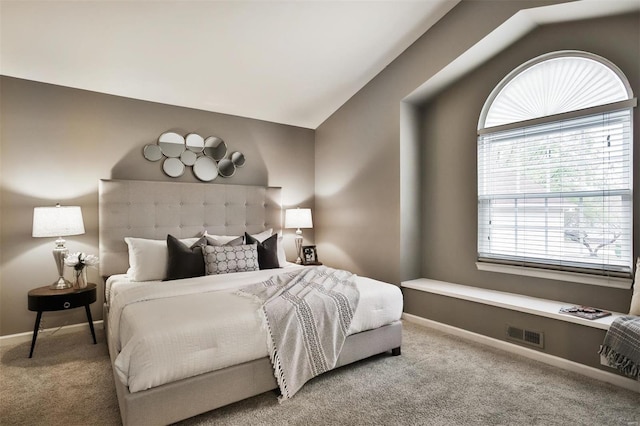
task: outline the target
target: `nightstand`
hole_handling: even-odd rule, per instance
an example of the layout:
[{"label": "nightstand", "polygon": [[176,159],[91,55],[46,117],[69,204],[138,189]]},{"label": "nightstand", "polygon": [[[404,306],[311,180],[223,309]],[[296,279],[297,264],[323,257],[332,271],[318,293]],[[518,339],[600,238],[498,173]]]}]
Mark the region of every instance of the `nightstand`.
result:
[{"label": "nightstand", "polygon": [[29,358],[32,357],[36,341],[42,315],[43,311],[60,311],[84,306],[93,339],[94,344],[97,344],[91,313],[90,308],[90,304],[96,301],[97,297],[96,284],[89,283],[86,288],[78,289],[73,288],[60,290],[52,289],[48,286],[41,287],[30,290],[28,294],[28,310],[37,312]]}]

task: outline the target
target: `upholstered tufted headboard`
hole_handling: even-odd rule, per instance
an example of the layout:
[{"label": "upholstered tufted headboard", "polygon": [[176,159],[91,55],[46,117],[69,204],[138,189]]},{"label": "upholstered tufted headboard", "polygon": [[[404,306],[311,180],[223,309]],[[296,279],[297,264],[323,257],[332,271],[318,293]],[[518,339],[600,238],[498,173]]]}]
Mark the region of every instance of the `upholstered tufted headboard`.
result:
[{"label": "upholstered tufted headboard", "polygon": [[281,188],[239,185],[115,180],[101,180],[99,184],[99,242],[100,274],[106,276],[126,272],[129,266],[127,246],[124,240],[126,236],[153,239],[165,239],[168,233],[183,238],[199,236],[206,229],[210,234],[225,235],[241,235],[245,232],[256,233],[272,227],[275,233],[282,229]]}]

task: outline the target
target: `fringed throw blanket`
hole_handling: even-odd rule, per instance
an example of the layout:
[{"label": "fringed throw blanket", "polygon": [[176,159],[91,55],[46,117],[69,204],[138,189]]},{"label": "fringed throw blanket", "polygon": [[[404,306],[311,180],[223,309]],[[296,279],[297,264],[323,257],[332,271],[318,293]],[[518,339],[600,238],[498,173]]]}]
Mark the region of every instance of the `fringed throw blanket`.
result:
[{"label": "fringed throw blanket", "polygon": [[600,348],[599,353],[606,358],[609,365],[616,368],[624,374],[636,380],[640,380],[640,317],[630,316],[623,316],[614,320],[610,327]]},{"label": "fringed throw blanket", "polygon": [[241,289],[237,294],[258,298],[262,303],[261,314],[269,335],[268,339],[269,351],[275,374],[282,395],[281,401],[290,398],[310,379],[335,367],[359,300],[359,293],[355,284],[355,275],[345,271],[322,267],[308,267],[296,272],[277,275],[264,282]]}]

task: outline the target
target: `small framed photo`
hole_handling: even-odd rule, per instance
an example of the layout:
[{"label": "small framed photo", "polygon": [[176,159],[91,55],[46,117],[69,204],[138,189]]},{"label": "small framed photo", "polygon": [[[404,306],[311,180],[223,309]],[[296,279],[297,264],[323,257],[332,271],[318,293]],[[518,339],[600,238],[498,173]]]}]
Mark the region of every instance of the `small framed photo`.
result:
[{"label": "small framed photo", "polygon": [[305,265],[321,265],[320,261],[319,263],[316,247],[315,245],[310,245],[308,246],[302,246],[302,263]]}]

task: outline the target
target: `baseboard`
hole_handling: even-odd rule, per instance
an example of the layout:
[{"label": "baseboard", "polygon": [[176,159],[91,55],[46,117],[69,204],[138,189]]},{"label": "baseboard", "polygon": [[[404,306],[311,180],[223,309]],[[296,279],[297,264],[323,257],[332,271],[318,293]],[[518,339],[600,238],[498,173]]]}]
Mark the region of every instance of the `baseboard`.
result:
[{"label": "baseboard", "polygon": [[[89,328],[88,324],[86,323],[81,323],[45,329],[38,333],[38,338],[49,336],[55,334],[61,335],[76,332],[83,328]],[[32,341],[33,332],[29,332],[20,333],[4,336],[0,336],[0,347],[3,347]],[[94,328],[102,327],[103,320],[93,321]]]},{"label": "baseboard", "polygon": [[541,352],[504,341],[445,324],[407,313],[403,313],[402,318],[408,322],[434,329],[492,347],[516,354],[570,371],[633,391],[640,393],[640,382],[612,373],[552,355]]}]

